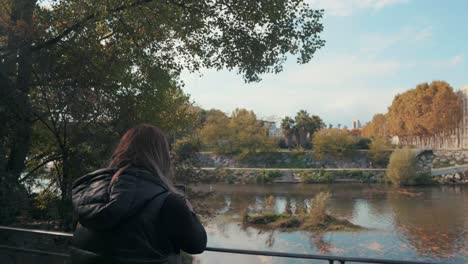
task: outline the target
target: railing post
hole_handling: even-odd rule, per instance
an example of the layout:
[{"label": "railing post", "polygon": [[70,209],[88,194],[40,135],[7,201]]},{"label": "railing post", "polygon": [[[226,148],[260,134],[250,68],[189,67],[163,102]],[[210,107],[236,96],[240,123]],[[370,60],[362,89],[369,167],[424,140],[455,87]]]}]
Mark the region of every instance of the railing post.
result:
[{"label": "railing post", "polygon": [[334,262],[334,260],[330,259],[328,260],[329,264],[333,264]]}]

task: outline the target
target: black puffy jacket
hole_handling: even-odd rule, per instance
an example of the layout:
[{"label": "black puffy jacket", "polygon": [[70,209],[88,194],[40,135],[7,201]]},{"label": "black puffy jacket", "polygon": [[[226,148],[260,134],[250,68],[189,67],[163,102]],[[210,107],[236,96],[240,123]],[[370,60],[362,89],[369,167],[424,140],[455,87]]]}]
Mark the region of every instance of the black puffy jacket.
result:
[{"label": "black puffy jacket", "polygon": [[73,204],[75,212],[78,216],[78,225],[73,236],[71,251],[71,262],[75,264],[108,263],[143,263],[147,264],[166,263],[180,263],[180,250],[194,254],[203,252],[206,246],[206,232],[193,212],[186,206],[184,198],[177,194],[170,192],[160,180],[145,169],[134,167],[130,167],[123,172],[110,187],[110,180],[117,170],[112,168],[99,170],[84,176],[75,181],[73,185]]}]

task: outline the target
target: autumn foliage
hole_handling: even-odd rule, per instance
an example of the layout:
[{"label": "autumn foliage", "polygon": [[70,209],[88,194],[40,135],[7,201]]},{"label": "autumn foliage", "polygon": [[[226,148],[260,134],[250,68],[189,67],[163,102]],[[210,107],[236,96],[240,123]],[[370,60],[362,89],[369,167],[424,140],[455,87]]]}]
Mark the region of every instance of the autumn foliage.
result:
[{"label": "autumn foliage", "polygon": [[398,136],[403,139],[409,137],[430,137],[457,127],[462,116],[462,100],[448,83],[443,81],[434,81],[430,83],[423,83],[416,86],[416,87],[396,96],[388,109],[388,113],[375,115],[372,121],[364,127],[362,134],[367,137],[388,137],[392,135]]}]

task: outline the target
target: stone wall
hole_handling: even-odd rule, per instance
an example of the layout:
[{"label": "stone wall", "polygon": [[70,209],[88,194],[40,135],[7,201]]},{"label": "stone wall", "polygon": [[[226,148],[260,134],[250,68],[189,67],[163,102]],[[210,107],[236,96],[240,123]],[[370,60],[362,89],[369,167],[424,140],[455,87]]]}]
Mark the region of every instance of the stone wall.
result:
[{"label": "stone wall", "polygon": [[[201,170],[198,175],[201,182],[208,183],[250,184],[261,183],[299,183],[303,182],[314,183],[351,182],[382,182],[385,174],[385,171],[371,171],[343,170],[325,171],[320,169],[314,170],[287,169],[277,170],[245,169],[219,168],[218,169],[208,170]],[[327,173],[334,180],[326,182],[325,177],[309,177],[315,175]]]},{"label": "stone wall", "polygon": [[468,184],[468,172],[462,172],[458,173],[451,173],[433,177],[434,181],[435,181],[442,184]]},{"label": "stone wall", "polygon": [[459,165],[463,165],[468,164],[468,150],[434,150],[433,168],[438,168],[454,166]]},{"label": "stone wall", "polygon": [[376,167],[376,165],[370,163],[367,151],[356,151],[351,157],[347,158],[337,159],[333,157],[325,157],[321,160],[316,159],[313,152],[307,151],[309,152],[279,152],[257,153],[243,156],[209,153],[199,153],[197,157],[200,167],[209,167],[244,168],[248,167],[257,168],[363,168]]}]

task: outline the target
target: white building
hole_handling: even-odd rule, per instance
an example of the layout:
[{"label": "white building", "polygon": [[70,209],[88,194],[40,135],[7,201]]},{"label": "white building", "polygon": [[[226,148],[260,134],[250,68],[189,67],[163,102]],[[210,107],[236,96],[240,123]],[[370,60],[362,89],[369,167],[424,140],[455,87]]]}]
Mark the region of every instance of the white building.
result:
[{"label": "white building", "polygon": [[271,137],[281,137],[282,135],[281,129],[280,128],[276,126],[276,122],[270,121],[262,121],[264,126],[268,128],[268,135]]},{"label": "white building", "polygon": [[361,129],[362,127],[360,120],[357,119],[352,121],[352,125],[353,129]]}]

